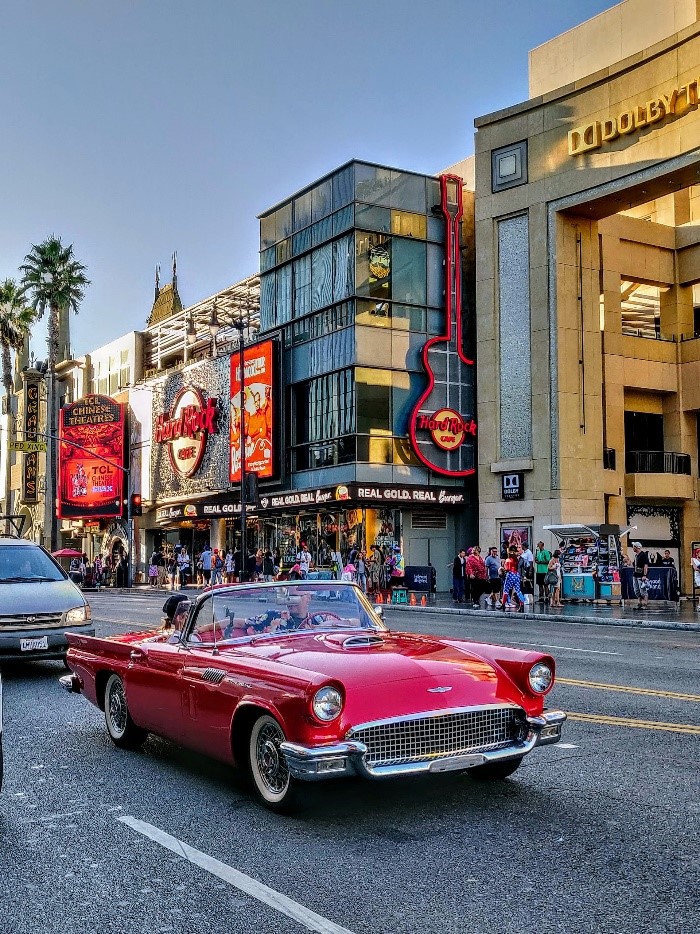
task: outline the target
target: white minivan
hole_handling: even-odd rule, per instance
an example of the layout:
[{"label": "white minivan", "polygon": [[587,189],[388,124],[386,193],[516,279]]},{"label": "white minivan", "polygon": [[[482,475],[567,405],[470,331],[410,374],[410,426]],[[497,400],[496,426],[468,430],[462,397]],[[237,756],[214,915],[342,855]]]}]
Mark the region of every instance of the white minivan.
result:
[{"label": "white minivan", "polygon": [[68,646],[65,631],[94,636],[90,607],[80,590],[50,554],[36,543],[13,536],[0,535],[0,660],[64,659]]}]

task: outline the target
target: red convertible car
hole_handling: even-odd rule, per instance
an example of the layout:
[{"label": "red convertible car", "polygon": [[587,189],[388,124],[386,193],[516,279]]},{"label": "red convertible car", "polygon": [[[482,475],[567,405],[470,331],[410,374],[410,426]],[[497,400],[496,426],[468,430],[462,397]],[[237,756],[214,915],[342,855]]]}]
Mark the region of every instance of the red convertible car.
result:
[{"label": "red convertible car", "polygon": [[172,626],[151,632],[103,638],[69,634],[67,662],[72,673],[60,679],[66,690],[81,693],[105,712],[107,731],[118,746],[137,749],[151,732],[242,768],[260,799],[273,810],[290,810],[305,783],[349,774],[377,779],[431,772],[466,771],[475,778],[502,779],[514,772],[531,749],[559,741],[565,713],[544,708],[544,698],[553,686],[555,665],[551,655],[488,644],[389,631],[360,589],[352,583],[302,581],[217,588],[192,603],[185,597],[173,614]]}]

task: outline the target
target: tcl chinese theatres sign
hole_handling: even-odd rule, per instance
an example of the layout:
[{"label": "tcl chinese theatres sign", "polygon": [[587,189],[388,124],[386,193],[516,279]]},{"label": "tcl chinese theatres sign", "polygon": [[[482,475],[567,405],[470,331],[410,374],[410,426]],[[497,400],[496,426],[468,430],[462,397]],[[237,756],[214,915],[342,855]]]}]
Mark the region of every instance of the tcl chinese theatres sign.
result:
[{"label": "tcl chinese theatres sign", "polygon": [[218,432],[218,400],[213,396],[205,400],[199,389],[194,387],[183,387],[175,398],[170,413],[158,415],[154,432],[154,441],[158,444],[167,444],[171,465],[176,474],[182,478],[192,477],[200,467],[209,436]]},{"label": "tcl chinese theatres sign", "polygon": [[124,406],[103,395],[90,395],[74,403],[63,407],[60,414],[59,449],[59,491],[57,515],[62,518],[99,518],[121,516],[123,509],[124,483]]}]

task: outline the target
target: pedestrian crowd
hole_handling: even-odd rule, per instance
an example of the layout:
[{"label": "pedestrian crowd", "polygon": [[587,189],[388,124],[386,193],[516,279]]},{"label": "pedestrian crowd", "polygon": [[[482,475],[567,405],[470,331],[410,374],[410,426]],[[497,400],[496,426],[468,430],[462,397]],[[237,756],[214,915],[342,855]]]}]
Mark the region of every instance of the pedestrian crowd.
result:
[{"label": "pedestrian crowd", "polygon": [[484,558],[478,545],[458,552],[452,564],[452,596],[455,603],[463,603],[479,609],[483,600],[488,608],[524,612],[528,595],[533,603],[537,588],[537,602],[552,607],[562,606],[561,597],[562,572],[559,549],[552,552],[546,549],[543,542],[538,542],[534,555],[529,545],[514,541],[504,545],[500,553],[497,546],[491,546]]}]

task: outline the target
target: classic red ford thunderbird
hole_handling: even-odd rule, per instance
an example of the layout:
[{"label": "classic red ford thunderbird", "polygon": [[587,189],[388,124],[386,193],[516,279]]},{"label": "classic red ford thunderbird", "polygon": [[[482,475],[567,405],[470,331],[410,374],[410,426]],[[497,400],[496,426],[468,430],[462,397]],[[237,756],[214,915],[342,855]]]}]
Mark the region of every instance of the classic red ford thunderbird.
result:
[{"label": "classic red ford thunderbird", "polygon": [[257,584],[213,589],[191,604],[186,597],[175,607],[167,626],[159,631],[102,638],[69,634],[67,662],[72,672],[60,679],[66,690],[81,693],[105,712],[107,731],[118,746],[138,749],[150,731],[242,768],[260,799],[273,810],[289,810],[305,783],[348,774],[375,779],[424,773],[467,770],[473,778],[502,779],[514,772],[533,747],[558,742],[566,714],[544,708],[544,698],[553,686],[555,665],[550,655],[487,644],[390,631],[358,587],[351,583],[302,581],[291,584]]}]

